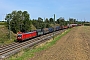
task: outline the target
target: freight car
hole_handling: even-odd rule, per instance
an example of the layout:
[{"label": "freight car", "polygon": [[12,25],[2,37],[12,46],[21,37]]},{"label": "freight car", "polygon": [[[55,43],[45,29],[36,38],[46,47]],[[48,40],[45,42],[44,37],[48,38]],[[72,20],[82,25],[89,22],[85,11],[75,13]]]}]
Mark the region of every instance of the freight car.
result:
[{"label": "freight car", "polygon": [[54,28],[50,27],[52,28],[48,28],[49,32],[50,33],[54,31]]},{"label": "freight car", "polygon": [[55,27],[56,31],[60,30],[60,26],[57,26]]},{"label": "freight car", "polygon": [[78,24],[68,24],[67,26],[70,28],[78,26]]},{"label": "freight car", "polygon": [[49,33],[49,29],[48,28],[44,28],[43,31],[44,35],[45,34]]},{"label": "freight car", "polygon": [[69,24],[73,27],[77,26],[77,24]]},{"label": "freight car", "polygon": [[67,26],[63,26],[63,29],[67,29],[69,27]]},{"label": "freight car", "polygon": [[37,36],[43,35],[43,30],[41,29],[37,29],[36,32],[37,32]]}]

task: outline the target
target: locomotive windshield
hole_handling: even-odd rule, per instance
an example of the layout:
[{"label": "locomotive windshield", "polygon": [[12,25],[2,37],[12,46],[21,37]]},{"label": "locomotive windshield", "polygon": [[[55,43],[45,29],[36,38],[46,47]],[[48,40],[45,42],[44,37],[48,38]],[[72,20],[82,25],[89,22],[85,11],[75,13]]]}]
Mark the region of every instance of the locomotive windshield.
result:
[{"label": "locomotive windshield", "polygon": [[18,37],[22,37],[21,33],[19,36],[18,34]]}]

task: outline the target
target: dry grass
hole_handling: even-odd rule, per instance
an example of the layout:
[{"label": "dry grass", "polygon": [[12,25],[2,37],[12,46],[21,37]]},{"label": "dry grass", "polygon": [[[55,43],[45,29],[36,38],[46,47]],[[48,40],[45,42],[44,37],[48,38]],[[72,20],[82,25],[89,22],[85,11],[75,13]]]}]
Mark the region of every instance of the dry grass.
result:
[{"label": "dry grass", "polygon": [[8,44],[14,41],[15,37],[16,38],[14,33],[12,31],[11,34],[11,40],[9,40],[9,35],[8,37],[9,31],[4,25],[0,25],[0,45],[3,45]]}]

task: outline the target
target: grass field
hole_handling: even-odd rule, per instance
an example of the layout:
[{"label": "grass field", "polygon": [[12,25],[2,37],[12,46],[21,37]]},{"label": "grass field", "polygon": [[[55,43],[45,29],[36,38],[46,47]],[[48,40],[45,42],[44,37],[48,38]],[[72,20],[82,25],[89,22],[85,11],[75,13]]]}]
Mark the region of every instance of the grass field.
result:
[{"label": "grass field", "polygon": [[9,36],[8,33],[9,35],[9,30],[4,26],[6,25],[0,25],[0,45],[4,45],[7,44],[12,43],[15,39],[16,38],[14,33],[11,32],[11,40],[9,40]]}]

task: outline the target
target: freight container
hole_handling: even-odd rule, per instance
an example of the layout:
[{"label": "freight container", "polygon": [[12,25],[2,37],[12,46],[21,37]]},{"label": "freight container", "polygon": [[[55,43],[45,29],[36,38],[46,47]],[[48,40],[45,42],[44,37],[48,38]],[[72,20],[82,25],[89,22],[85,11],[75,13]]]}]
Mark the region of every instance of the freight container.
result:
[{"label": "freight container", "polygon": [[48,28],[44,28],[43,31],[44,35],[45,34],[49,33],[49,29]]},{"label": "freight container", "polygon": [[54,30],[54,28],[48,28],[49,32],[53,32]]},{"label": "freight container", "polygon": [[43,35],[43,33],[42,29],[38,29],[36,30],[37,32],[37,36]]}]

